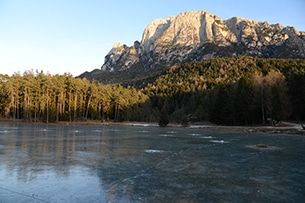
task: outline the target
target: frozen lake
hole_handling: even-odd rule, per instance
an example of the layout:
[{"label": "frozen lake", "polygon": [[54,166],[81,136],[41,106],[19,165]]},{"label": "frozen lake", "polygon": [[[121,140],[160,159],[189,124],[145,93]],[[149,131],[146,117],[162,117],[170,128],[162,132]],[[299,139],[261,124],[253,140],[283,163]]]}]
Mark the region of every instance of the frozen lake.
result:
[{"label": "frozen lake", "polygon": [[[210,131],[199,129],[167,128],[130,126],[78,126],[36,125],[0,123],[0,203],[13,202],[133,202],[261,202],[305,202],[305,136],[299,136],[279,134],[262,134],[235,132]],[[266,144],[268,148],[254,148],[258,144]]]}]

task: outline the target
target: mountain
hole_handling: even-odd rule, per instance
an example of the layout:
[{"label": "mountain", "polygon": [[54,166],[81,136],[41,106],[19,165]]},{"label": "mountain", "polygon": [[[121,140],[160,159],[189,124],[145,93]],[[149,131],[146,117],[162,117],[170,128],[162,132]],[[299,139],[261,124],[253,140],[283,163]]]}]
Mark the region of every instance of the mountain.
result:
[{"label": "mountain", "polygon": [[284,27],[280,24],[270,24],[267,22],[258,22],[250,19],[234,17],[226,20],[205,11],[191,11],[181,13],[177,16],[155,20],[148,25],[144,31],[141,42],[135,41],[133,46],[130,47],[120,43],[116,43],[105,57],[105,61],[100,70],[97,69],[91,72],[86,72],[79,76],[82,78],[95,79],[105,83],[119,83],[137,78],[153,77],[156,72],[158,73],[168,66],[179,65],[194,61],[202,61],[213,58],[222,57],[227,57],[250,56],[264,58],[305,58],[305,32],[299,32],[293,27]]}]

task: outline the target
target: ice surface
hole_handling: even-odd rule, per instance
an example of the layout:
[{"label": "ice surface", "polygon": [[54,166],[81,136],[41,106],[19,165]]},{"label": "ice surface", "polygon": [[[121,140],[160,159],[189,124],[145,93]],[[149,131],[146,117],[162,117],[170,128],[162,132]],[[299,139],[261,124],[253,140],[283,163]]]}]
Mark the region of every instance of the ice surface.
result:
[{"label": "ice surface", "polygon": [[[279,134],[235,133],[188,128],[167,128],[135,126],[70,126],[15,124],[0,124],[0,131],[9,131],[0,135],[0,202],[288,202],[292,200],[296,202],[304,202],[305,174],[305,137]],[[261,143],[273,147],[266,150],[250,147]]]}]

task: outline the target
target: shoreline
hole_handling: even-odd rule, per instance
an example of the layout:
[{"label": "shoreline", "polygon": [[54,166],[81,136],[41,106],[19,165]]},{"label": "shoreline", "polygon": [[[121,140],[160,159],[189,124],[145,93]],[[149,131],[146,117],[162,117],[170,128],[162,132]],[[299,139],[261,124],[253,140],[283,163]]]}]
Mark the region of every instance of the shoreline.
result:
[{"label": "shoreline", "polygon": [[[291,122],[282,122],[282,126],[267,126],[269,125],[264,126],[260,125],[252,126],[226,126],[216,125],[209,123],[196,123],[185,126],[180,124],[176,124],[170,123],[164,128],[187,128],[192,129],[215,130],[219,130],[231,132],[259,133],[280,134],[286,134],[305,135],[305,131],[300,124]],[[68,121],[52,122],[47,123],[43,122],[26,122],[22,120],[0,119],[0,123],[32,124],[47,125],[63,125],[70,126],[68,125],[88,126],[124,126],[147,127],[160,127],[157,122],[153,122],[149,123],[145,122],[132,122],[128,121],[122,122],[116,122],[110,121],[104,122],[92,120],[71,122]]]}]

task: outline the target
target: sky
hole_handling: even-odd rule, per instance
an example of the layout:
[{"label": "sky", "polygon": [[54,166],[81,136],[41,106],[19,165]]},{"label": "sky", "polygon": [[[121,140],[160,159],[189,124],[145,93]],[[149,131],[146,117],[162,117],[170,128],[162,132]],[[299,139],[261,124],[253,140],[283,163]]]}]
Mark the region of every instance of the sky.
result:
[{"label": "sky", "polygon": [[156,0],[152,1],[134,0],[109,1],[101,0],[0,0],[0,73],[11,75],[15,73],[22,74],[26,71],[42,71],[51,75],[69,73],[76,77],[84,72],[100,68],[103,64],[104,58],[116,41],[131,47],[136,40],[141,41],[143,32],[147,25],[152,21],[159,18],[166,18],[170,16],[175,16],[184,11],[196,11],[203,10],[218,16],[224,20],[235,16],[247,18],[258,21],[267,21],[271,24],[279,23],[285,26],[293,26],[300,31],[305,31],[305,0],[211,0]]}]

